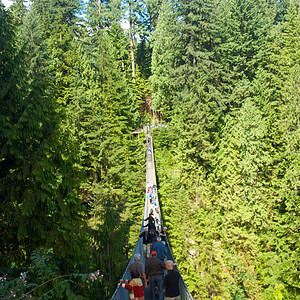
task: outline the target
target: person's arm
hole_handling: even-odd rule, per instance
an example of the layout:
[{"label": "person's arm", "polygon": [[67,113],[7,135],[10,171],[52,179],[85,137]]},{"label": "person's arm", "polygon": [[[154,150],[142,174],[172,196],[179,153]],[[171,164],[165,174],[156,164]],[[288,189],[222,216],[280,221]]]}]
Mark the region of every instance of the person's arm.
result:
[{"label": "person's arm", "polygon": [[127,283],[129,283],[131,281],[127,279],[121,279],[120,282]]},{"label": "person's arm", "polygon": [[149,275],[149,265],[147,264],[145,268],[145,272],[148,277]]},{"label": "person's arm", "polygon": [[147,285],[148,280],[147,280],[145,272],[141,275],[143,275],[143,277],[145,284],[145,288],[147,288],[148,284]]},{"label": "person's arm", "polygon": [[123,283],[125,282],[120,282],[118,285],[126,289],[127,290],[132,290],[133,286],[132,286],[129,284]]},{"label": "person's arm", "polygon": [[161,266],[165,271],[166,267],[165,263],[160,260],[159,261],[161,262]]},{"label": "person's arm", "polygon": [[155,245],[157,243],[152,243],[151,241],[150,246],[150,252],[155,251],[157,252]]},{"label": "person's arm", "polygon": [[145,287],[146,289],[148,284],[146,283],[148,282],[145,272],[145,266],[142,262],[141,264],[142,268],[141,269],[141,273],[145,283]]}]

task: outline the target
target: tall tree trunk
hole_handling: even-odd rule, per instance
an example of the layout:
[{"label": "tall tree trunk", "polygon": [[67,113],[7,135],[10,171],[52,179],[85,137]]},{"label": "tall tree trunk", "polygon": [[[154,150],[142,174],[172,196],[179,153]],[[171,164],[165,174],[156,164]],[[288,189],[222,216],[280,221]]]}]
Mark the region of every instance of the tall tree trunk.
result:
[{"label": "tall tree trunk", "polygon": [[133,34],[132,21],[132,17],[131,6],[130,8],[130,41],[131,57],[132,69],[132,73],[133,83],[135,83],[136,82],[135,77],[135,64],[134,57],[133,40]]},{"label": "tall tree trunk", "polygon": [[97,0],[98,11],[99,17],[99,26],[102,30],[103,27],[102,26],[101,11],[101,0]]}]

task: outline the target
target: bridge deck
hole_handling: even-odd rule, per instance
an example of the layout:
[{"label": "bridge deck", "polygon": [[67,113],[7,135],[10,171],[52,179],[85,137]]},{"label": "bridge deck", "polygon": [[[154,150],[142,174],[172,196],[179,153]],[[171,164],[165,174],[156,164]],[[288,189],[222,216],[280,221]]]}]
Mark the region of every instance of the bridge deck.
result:
[{"label": "bridge deck", "polygon": [[[151,208],[151,206],[149,199],[147,195],[147,187],[151,184],[157,186],[156,178],[153,146],[152,139],[150,135],[148,135],[147,140],[146,163],[146,192],[145,196],[144,217],[145,220],[148,216]],[[134,261],[133,256],[137,253],[141,254],[141,261],[145,266],[147,262],[143,255],[143,246],[142,239],[138,239],[134,252],[123,275],[122,279],[131,279],[128,269],[129,264]],[[180,292],[181,300],[189,300],[193,299],[182,277],[181,276],[180,283]],[[118,287],[110,300],[128,300],[128,291],[123,288]],[[158,209],[158,213],[154,212],[155,216],[160,220],[160,225],[161,231],[163,226],[163,221],[162,221],[157,190],[156,191],[156,199]],[[156,300],[159,298],[152,299],[150,293],[150,288],[148,287],[144,289],[145,296],[145,300]],[[168,251],[167,255],[167,259],[176,262],[174,258],[168,243],[167,249]],[[144,232],[144,227],[141,227],[140,233]],[[177,265],[173,268],[176,269]]]}]

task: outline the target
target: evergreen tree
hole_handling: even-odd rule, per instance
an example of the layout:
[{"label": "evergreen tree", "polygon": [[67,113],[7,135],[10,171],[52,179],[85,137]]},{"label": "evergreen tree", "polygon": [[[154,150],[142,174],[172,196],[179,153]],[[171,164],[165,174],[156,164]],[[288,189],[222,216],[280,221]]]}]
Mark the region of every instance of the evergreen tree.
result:
[{"label": "evergreen tree", "polygon": [[[271,197],[272,211],[273,211],[272,220],[269,229],[271,238],[262,237],[262,242],[267,250],[262,256],[262,261],[265,267],[262,271],[263,282],[265,286],[264,294],[270,299],[276,296],[295,298],[299,291],[299,282],[296,278],[297,274],[296,269],[298,264],[294,255],[298,256],[297,251],[298,240],[296,237],[298,230],[296,226],[298,213],[297,210],[298,196],[296,195],[294,183],[299,171],[296,166],[299,165],[296,157],[298,152],[296,144],[299,128],[299,123],[297,115],[299,96],[297,89],[299,85],[299,43],[296,37],[299,36],[299,4],[291,1],[286,20],[283,24],[283,33],[274,42],[276,51],[273,55],[273,59],[270,64],[272,67],[268,69],[273,71],[276,82],[275,88],[278,96],[271,103],[273,117],[272,130],[270,134],[272,138],[272,144],[274,148],[274,161],[272,181],[272,190],[274,191]],[[276,65],[276,70],[273,66]]]},{"label": "evergreen tree", "polygon": [[25,4],[23,0],[15,0],[17,1],[13,1],[13,3],[10,7],[10,11],[12,11],[12,14],[14,19],[14,23],[18,26],[22,24],[22,20],[25,14],[27,9],[26,8]]},{"label": "evergreen tree", "polygon": [[152,0],[149,0],[145,1],[146,10],[146,14],[147,18],[144,22],[146,25],[146,29],[149,35],[150,34],[151,35],[155,29],[157,25],[157,21],[159,16],[161,6],[163,1]]},{"label": "evergreen tree", "polygon": [[[28,19],[24,20],[22,29],[26,33],[30,32],[22,44],[22,52],[15,47],[14,55],[22,57],[23,62],[22,69],[15,68],[9,78],[13,80],[15,71],[23,75],[14,86],[14,92],[19,97],[12,97],[12,94],[5,93],[6,103],[11,104],[16,101],[12,107],[4,106],[3,116],[6,121],[2,130],[1,154],[5,163],[1,193],[3,200],[3,224],[11,228],[4,236],[5,241],[4,259],[3,266],[9,266],[13,260],[9,253],[17,253],[20,257],[14,260],[17,266],[21,263],[22,256],[28,257],[33,249],[41,247],[52,247],[57,257],[74,256],[80,256],[79,244],[81,239],[79,229],[82,224],[80,214],[81,210],[74,189],[78,183],[77,171],[74,167],[75,158],[71,150],[72,144],[61,130],[60,123],[60,117],[57,113],[58,107],[49,84],[51,80],[48,75],[49,65],[44,58],[48,55],[41,37],[42,33],[35,18],[28,14]],[[9,41],[13,46],[14,40]],[[73,226],[74,230],[70,231]]]},{"label": "evergreen tree", "polygon": [[218,15],[218,37],[220,40],[219,44],[215,51],[215,56],[217,61],[222,67],[222,71],[218,72],[220,77],[220,81],[224,95],[227,95],[224,102],[228,108],[240,107],[247,92],[250,83],[254,78],[257,69],[262,62],[266,54],[265,46],[268,34],[274,21],[274,6],[269,7],[262,1],[242,0],[244,1],[222,1],[217,11]]},{"label": "evergreen tree", "polygon": [[148,79],[150,77],[151,73],[151,52],[150,43],[145,40],[147,39],[143,39],[137,46],[137,50],[136,61],[141,71],[142,75],[142,76],[144,79]]},{"label": "evergreen tree", "polygon": [[[14,201],[9,198],[7,194],[9,189],[13,189],[13,185],[15,185],[17,180],[16,174],[9,170],[16,170],[17,166],[15,155],[9,149],[8,142],[12,134],[12,130],[22,113],[22,97],[24,93],[24,88],[19,76],[25,75],[22,71],[23,67],[22,63],[22,56],[17,47],[17,42],[14,30],[12,15],[6,10],[1,2],[0,7],[0,53],[1,57],[0,62],[0,97],[1,103],[0,118],[1,124],[0,128],[1,162],[1,186],[0,190],[1,196],[1,231],[7,233],[1,236],[1,245],[3,245],[2,253],[7,255],[8,252],[18,250],[19,246],[16,240],[16,233],[18,229],[18,225],[14,219],[8,216],[15,211]],[[2,266],[7,267],[7,258],[2,259]],[[12,230],[8,230],[10,227]]]},{"label": "evergreen tree", "polygon": [[173,78],[173,71],[177,65],[177,56],[179,56],[179,48],[176,29],[176,15],[174,11],[174,3],[167,1],[163,1],[160,11],[157,23],[157,26],[152,36],[152,45],[153,49],[152,60],[152,73],[151,80],[153,92],[153,107],[155,111],[160,113],[160,114],[165,120],[169,117],[173,108],[174,97]]},{"label": "evergreen tree", "polygon": [[[87,191],[82,195],[87,207],[88,222],[92,229],[90,233],[93,241],[94,263],[100,267],[107,276],[106,287],[108,291],[104,289],[97,291],[101,295],[106,297],[115,289],[116,280],[120,278],[126,265],[128,256],[125,250],[129,247],[127,235],[133,225],[135,229],[138,222],[131,222],[132,216],[142,216],[142,205],[134,205],[140,197],[141,190],[139,186],[133,188],[133,182],[139,182],[137,175],[142,177],[136,169],[132,170],[136,164],[137,154],[133,155],[134,148],[140,149],[135,142],[130,140],[129,133],[135,125],[130,91],[125,75],[118,66],[117,51],[112,42],[113,38],[104,30],[99,30],[93,38],[94,42],[93,48],[95,51],[92,55],[89,47],[85,53],[84,48],[77,41],[76,63],[72,71],[72,82],[70,90],[71,100],[67,109],[66,127],[71,128],[72,138],[78,146],[79,166],[83,173],[82,189]],[[136,212],[128,213],[133,204]],[[131,192],[131,198],[127,194]]]}]

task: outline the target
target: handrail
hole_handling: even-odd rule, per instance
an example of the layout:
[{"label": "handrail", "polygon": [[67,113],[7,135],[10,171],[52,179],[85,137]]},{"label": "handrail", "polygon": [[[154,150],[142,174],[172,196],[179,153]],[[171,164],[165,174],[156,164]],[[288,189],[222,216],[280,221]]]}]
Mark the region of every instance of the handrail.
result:
[{"label": "handrail", "polygon": [[[154,156],[154,151],[152,138],[149,132],[151,154],[149,155],[146,149],[146,190],[150,179],[149,169],[149,165],[152,164],[153,171],[152,175],[153,179],[151,183],[157,187]],[[193,298],[186,285],[178,269],[177,264],[173,267],[178,271],[180,275],[180,279],[179,283],[181,300],[192,300]],[[143,254],[143,244],[142,239],[138,239],[137,243],[132,256],[130,259],[125,271],[123,274],[122,279],[130,279],[130,276],[128,268],[130,264],[134,261],[134,254],[138,253]],[[121,300],[128,299],[128,291],[118,286],[115,291],[110,300]],[[140,232],[140,235],[144,230],[144,219],[149,215],[150,209],[150,204],[147,197],[147,193],[145,193],[144,215]],[[167,237],[166,236],[167,246],[167,259],[172,261],[176,263],[169,245]],[[159,203],[158,194],[156,200],[159,212],[158,213],[161,226],[161,231],[163,227],[163,221],[161,216],[161,212]],[[145,264],[145,259],[141,254],[141,262]]]}]

